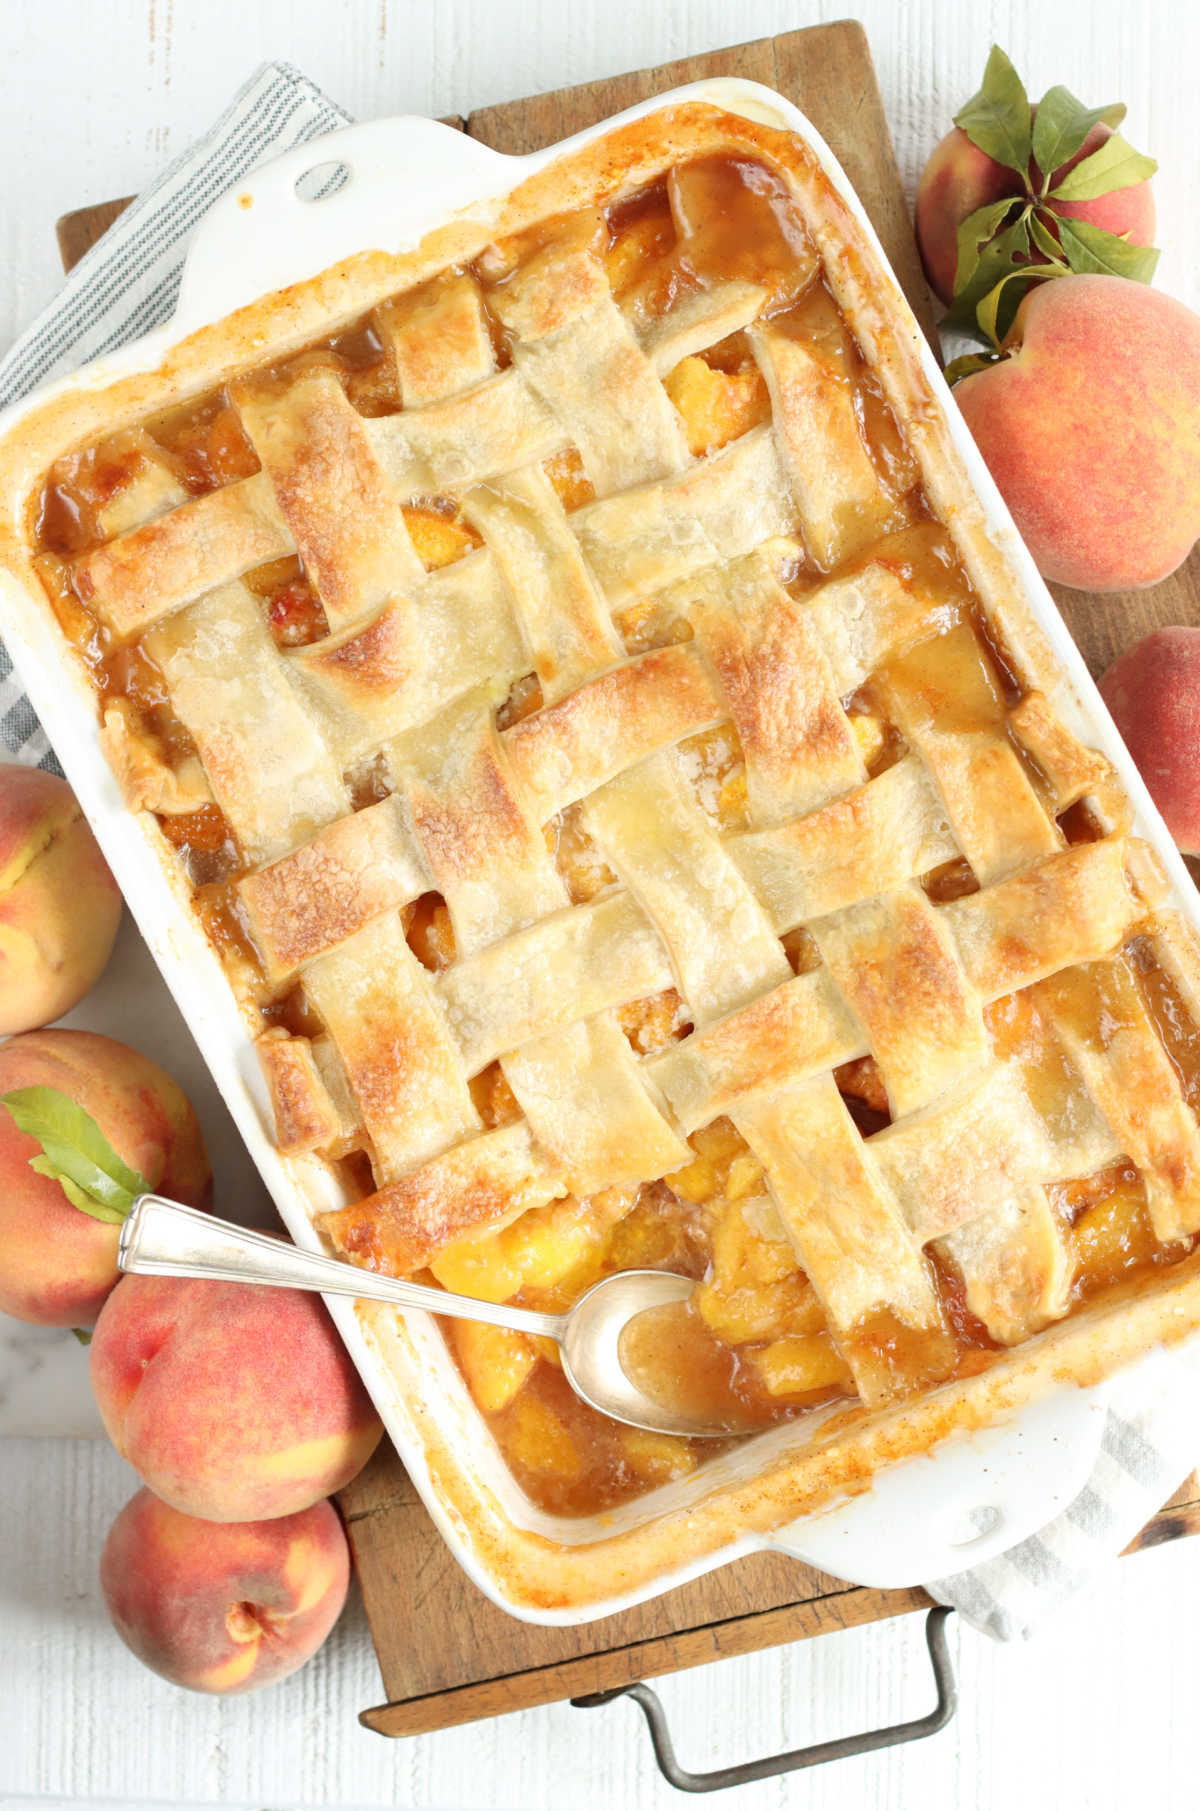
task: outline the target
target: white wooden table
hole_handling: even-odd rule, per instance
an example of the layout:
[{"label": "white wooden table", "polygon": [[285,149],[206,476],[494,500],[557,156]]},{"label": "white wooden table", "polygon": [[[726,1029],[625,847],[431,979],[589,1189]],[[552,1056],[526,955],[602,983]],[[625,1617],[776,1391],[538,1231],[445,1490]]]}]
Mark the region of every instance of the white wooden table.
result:
[{"label": "white wooden table", "polygon": [[[360,1731],[354,1713],[379,1693],[362,1611],[353,1604],[325,1651],[295,1679],[257,1698],[216,1701],[183,1694],[141,1670],[109,1631],[96,1587],[96,1558],[106,1527],[136,1481],[102,1440],[72,1437],[94,1428],[79,1347],[0,1322],[0,1802],[456,1807],[602,1811],[680,1803],[654,1772],[640,1718],[626,1703],[588,1714],[563,1706],[398,1744]],[[838,5],[797,7],[780,0],[438,0],[341,0],[337,6],[278,0],[8,0],[0,95],[0,161],[8,176],[0,230],[0,340],[6,343],[51,295],[59,279],[52,221],[67,208],[136,190],[210,122],[257,62],[282,56],[308,72],[355,115],[460,110],[842,15]],[[1200,1683],[1200,1542],[1182,1542],[1127,1562],[1026,1648],[1001,1650],[951,1626],[963,1696],[957,1723],[931,1742],[741,1791],[740,1806],[1021,1808],[1027,1811],[1153,1803],[1156,1811],[1194,1806],[1194,1732]],[[1171,1],[993,0],[860,0],[908,188],[955,107],[975,88],[992,38],[1006,46],[1034,93],[1062,80],[1089,103],[1125,99],[1131,140],[1159,157],[1160,286],[1200,308],[1200,180],[1192,74],[1200,58],[1200,9]],[[919,1618],[686,1673],[661,1686],[685,1763],[703,1767],[918,1713],[931,1699]],[[87,1019],[165,1058],[195,1091],[229,1191],[251,1188],[180,1029],[163,1016],[147,959],[143,991],[90,1001]]]}]

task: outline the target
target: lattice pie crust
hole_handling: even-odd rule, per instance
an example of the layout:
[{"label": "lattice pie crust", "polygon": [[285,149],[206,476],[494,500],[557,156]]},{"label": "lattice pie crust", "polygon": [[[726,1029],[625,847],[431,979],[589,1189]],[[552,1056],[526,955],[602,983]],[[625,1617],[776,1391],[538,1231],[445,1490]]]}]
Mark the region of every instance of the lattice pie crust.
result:
[{"label": "lattice pie crust", "polygon": [[[688,1514],[652,1512],[617,1535],[566,1547],[523,1529],[421,1408],[437,1484],[485,1561],[521,1601],[577,1604],[809,1506],[891,1457],[1070,1377],[1087,1377],[1195,1319],[1200,1150],[1191,1099],[1195,954],[1107,762],[1082,739],[1077,709],[1013,576],[991,541],[917,357],[917,327],[859,228],[797,138],[690,104],[624,127],[536,177],[487,220],[454,224],[405,257],[366,256],[193,336],[155,373],[49,404],[0,449],[7,565],[29,586],[46,580],[77,644],[83,617],[100,626],[106,747],[128,795],[191,893],[187,826],[217,820],[235,854],[223,874],[225,968],[259,1037],[282,1149],[358,1185],[324,1229],[358,1261],[472,1283],[460,1260],[509,1227],[557,1226],[598,1200],[612,1223],[684,1198],[713,1124],[752,1176],[753,1214],[781,1311],[753,1384],[761,1401],[794,1342],[807,1380],[775,1391],[785,1411],[840,1393],[859,1403],[809,1444],[777,1435],[761,1477],[694,1472]],[[190,488],[161,421],[223,385],[255,470]],[[48,558],[29,515],[48,468],[77,473],[89,456],[121,467],[71,556]],[[791,266],[722,244],[712,196],[736,174],[789,225]],[[639,262],[613,269],[614,210],[667,174],[676,244],[633,231]],[[1090,1278],[1078,1207],[1118,1198],[1137,1257]],[[306,590],[317,632],[281,639],[249,577],[283,561]],[[521,1344],[478,1352],[483,1407],[507,1408],[539,1357]],[[157,674],[175,742],[110,677],[128,649]],[[364,318],[392,400],[356,382],[333,337]],[[627,1448],[621,1461],[642,1486],[690,1471],[697,1455]],[[698,449],[693,384],[745,412]],[[451,524],[468,550],[443,566],[413,525],[423,509]],[[436,895],[451,959],[423,961],[412,925]],[[406,1335],[378,1314],[370,1321],[384,1357]],[[727,1156],[706,1230],[736,1192]],[[666,1001],[669,1030],[654,1037],[640,1003]],[[865,409],[893,433],[882,458]]]}]

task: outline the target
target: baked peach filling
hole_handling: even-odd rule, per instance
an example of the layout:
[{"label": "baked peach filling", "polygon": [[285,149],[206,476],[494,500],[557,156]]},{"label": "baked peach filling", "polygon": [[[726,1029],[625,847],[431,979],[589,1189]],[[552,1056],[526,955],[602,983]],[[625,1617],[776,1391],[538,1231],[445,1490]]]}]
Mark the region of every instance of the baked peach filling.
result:
[{"label": "baked peach filling", "polygon": [[[977,598],[952,542],[922,494],[917,460],[829,289],[816,248],[783,185],[762,166],[712,157],[680,168],[633,198],[544,224],[425,286],[420,304],[445,338],[408,342],[403,383],[389,302],[325,343],[58,462],[38,503],[39,571],[60,621],[92,673],[109,748],[131,803],[153,815],[192,889],[196,910],[268,1052],[283,1150],[317,1151],[337,1170],[352,1199],[326,1226],[339,1250],[372,1268],[418,1273],[462,1294],[560,1312],[603,1275],[630,1267],[666,1267],[696,1280],[664,1364],[714,1403],[734,1396],[749,1426],[765,1425],[841,1399],[877,1405],[966,1372],[1086,1301],[1190,1250],[1196,1235],[1171,1232],[1170,1178],[1157,1175],[1154,1150],[1113,1149],[1113,1134],[1079,1140],[1094,1167],[1011,1191],[1011,1229],[980,1236],[955,1200],[906,1199],[900,1153],[924,1105],[888,1005],[895,992],[954,993],[947,938],[974,963],[971,998],[954,1001],[968,1085],[1001,1062],[1047,1125],[1086,1119],[1105,1057],[1125,1040],[1166,1053],[1157,1107],[1200,1106],[1200,1037],[1181,989],[1132,915],[1100,960],[1036,975],[1026,941],[1044,901],[1034,892],[993,937],[971,902],[1113,832],[1106,765],[1059,726]],[[242,410],[330,380],[362,421],[380,421],[430,405],[469,289],[491,383],[521,357],[509,286],[551,252],[600,269],[627,326],[650,353],[698,297],[754,293],[754,318],[706,343],[696,334],[660,373],[692,469],[763,438],[782,409],[813,465],[809,519],[755,549],[778,609],[799,636],[815,623],[810,689],[838,695],[807,727],[845,782],[817,804],[762,815],[757,764],[812,700],[798,693],[747,742],[723,707],[674,740],[676,770],[710,829],[771,901],[784,958],[761,1028],[764,1074],[807,1012],[830,1014],[833,1054],[796,1092],[798,1124],[819,1123],[837,1161],[798,1163],[784,1190],[763,1116],[731,1106],[685,1128],[687,1160],[648,1180],[485,1207],[417,1245],[400,1239],[388,1211],[394,1189],[306,971],[302,880],[280,908],[296,947],[266,952],[244,884],[262,877],[221,806],[150,634],[115,635],[96,604],[93,555],[168,511],[263,475]],[[567,1387],[552,1343],[467,1321],[445,1330],[472,1397],[529,1497],[553,1513],[592,1513],[691,1471],[719,1446],[630,1430],[593,1413]],[[336,626],[312,560],[284,550],[247,566],[240,579],[302,689],[376,661],[403,678],[405,625],[388,605],[363,628]],[[377,918],[392,910],[430,988],[446,984],[465,957],[445,895],[409,888],[394,908],[385,885],[398,799],[388,741],[365,739],[340,772],[352,818],[374,827],[355,887]],[[700,580],[645,585],[613,603],[612,626],[627,659],[681,649],[672,684],[737,697],[743,654],[705,639]],[[464,494],[425,471],[400,513],[419,576],[467,573],[488,550],[489,510],[512,508],[504,473]],[[630,1050],[683,1117],[692,1051],[719,1069],[722,1019],[697,1026],[671,978],[611,1011]],[[624,885],[579,796],[539,815],[536,826],[570,907],[603,907]],[[913,867],[886,874],[877,906],[895,928],[899,956],[876,955],[866,924],[846,957],[837,925],[874,850],[868,794],[883,783],[898,805],[876,828],[914,841]],[[605,505],[579,448],[569,443],[541,453],[525,480],[568,518]],[[563,705],[530,670],[491,703],[491,726],[506,752]],[[869,1269],[873,1226],[911,1243],[888,1202],[901,1200],[914,1223],[907,1271],[895,1301],[841,1286]],[[474,1065],[464,1104],[487,1134],[521,1125],[522,1107],[501,1055]],[[863,1217],[839,1254],[832,1213],[843,1191]],[[972,787],[972,819],[954,822],[941,794]],[[978,1113],[1017,1112],[999,1083]],[[1012,840],[1007,870],[990,839],[993,818]],[[823,821],[820,861],[802,837]],[[840,647],[840,678],[823,649]]]}]

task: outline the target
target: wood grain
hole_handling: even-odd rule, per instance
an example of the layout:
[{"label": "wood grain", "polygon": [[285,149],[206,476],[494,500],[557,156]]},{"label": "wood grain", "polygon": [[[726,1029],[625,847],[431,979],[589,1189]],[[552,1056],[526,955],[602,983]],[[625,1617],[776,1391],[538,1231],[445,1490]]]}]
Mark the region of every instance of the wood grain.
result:
[{"label": "wood grain", "polygon": [[[365,1727],[394,1737],[439,1729],[910,1612],[931,1602],[923,1590],[883,1591],[847,1585],[782,1556],[755,1555],[619,1616],[572,1628],[541,1629],[511,1619],[476,1590],[441,1541],[394,1452],[388,1446],[341,1496],[388,1702],[361,1713]],[[865,34],[856,22],[814,27],[474,112],[465,121],[470,135],[514,155],[540,148],[672,86],[733,73],[774,87],[798,104],[829,144],[861,197],[918,319],[936,347],[936,331]],[[1154,591],[1098,599],[1056,588],[1060,608],[1095,673],[1148,629],[1169,622],[1200,621],[1200,553]],[[1200,1481],[1193,1476],[1129,1547],[1129,1553],[1200,1531]],[[59,247],[67,269],[83,255],[128,203],[121,200],[71,212],[58,221]]]},{"label": "wood grain", "polygon": [[122,198],[71,211],[61,216],[56,223],[56,237],[64,269],[69,272],[103,235],[135,198],[127,196]]},{"label": "wood grain", "polygon": [[1152,630],[1174,624],[1200,624],[1200,544],[1178,570],[1168,578],[1149,590],[1101,595],[1084,593],[1056,585],[1049,586],[1069,629],[1095,676],[1099,677],[1126,648]]},{"label": "wood grain", "polygon": [[[846,1587],[783,1556],[758,1554],[613,1618],[563,1628],[544,1628],[518,1621],[499,1610],[473,1585],[434,1530],[397,1456],[388,1448],[341,1496],[385,1683],[390,1698],[422,1698],[483,1680],[541,1672],[539,1682],[505,1688],[525,1702],[541,1702],[552,1683],[545,1670],[558,1662],[610,1655],[633,1643],[644,1645],[716,1624],[807,1601]],[[396,1604],[407,1605],[403,1620],[394,1615]]]}]

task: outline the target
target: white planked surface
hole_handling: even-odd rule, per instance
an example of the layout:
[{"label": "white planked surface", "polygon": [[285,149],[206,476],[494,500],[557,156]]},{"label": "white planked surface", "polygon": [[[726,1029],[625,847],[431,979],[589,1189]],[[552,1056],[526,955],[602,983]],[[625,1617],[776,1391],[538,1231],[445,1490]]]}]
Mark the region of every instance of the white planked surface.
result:
[{"label": "white planked surface", "polygon": [[[106,1526],[134,1486],[132,1474],[101,1441],[0,1438],[0,1802],[370,1806],[650,1808],[679,1802],[654,1773],[640,1717],[626,1704],[587,1714],[562,1707],[392,1745],[359,1730],[353,1713],[380,1693],[361,1611],[351,1610],[320,1657],[294,1680],[261,1697],[220,1702],[186,1696],[143,1672],[109,1632],[95,1586],[95,1561]],[[9,177],[0,227],[0,335],[6,343],[53,292],[59,276],[51,223],[67,208],[134,190],[207,124],[258,60],[288,57],[357,115],[460,110],[842,15],[838,5],[796,7],[779,0],[659,0],[416,0],[342,0],[336,8],[291,0],[7,0],[0,94],[0,152]],[[1023,1650],[1001,1650],[952,1628],[964,1699],[957,1724],[932,1742],[738,1792],[739,1808],[955,1805],[966,1811],[1018,1804],[1026,1811],[1152,1803],[1161,1811],[1195,1802],[1192,1731],[1200,1679],[1200,1622],[1189,1612],[1200,1585],[1200,1540],[1116,1567],[1102,1589]],[[1010,51],[1034,93],[1060,79],[1091,103],[1124,98],[1133,142],[1159,156],[1160,286],[1200,307],[1200,160],[1195,156],[1191,73],[1200,59],[1200,10],[1168,0],[1094,0],[1087,11],[1059,0],[962,5],[961,0],[860,0],[908,189],[953,110],[973,89],[993,37]],[[662,1685],[685,1763],[709,1765],[918,1713],[932,1698],[917,1618],[685,1674]],[[10,1324],[0,1335],[0,1430],[82,1432],[92,1425],[82,1354],[74,1344]],[[92,999],[87,1019],[161,1056],[204,1095],[182,1032],[163,1017],[154,977],[129,946],[121,977],[145,976],[119,1000]],[[221,1207],[254,1214],[252,1187],[222,1138],[220,1106],[197,1100],[226,1175]]]}]

